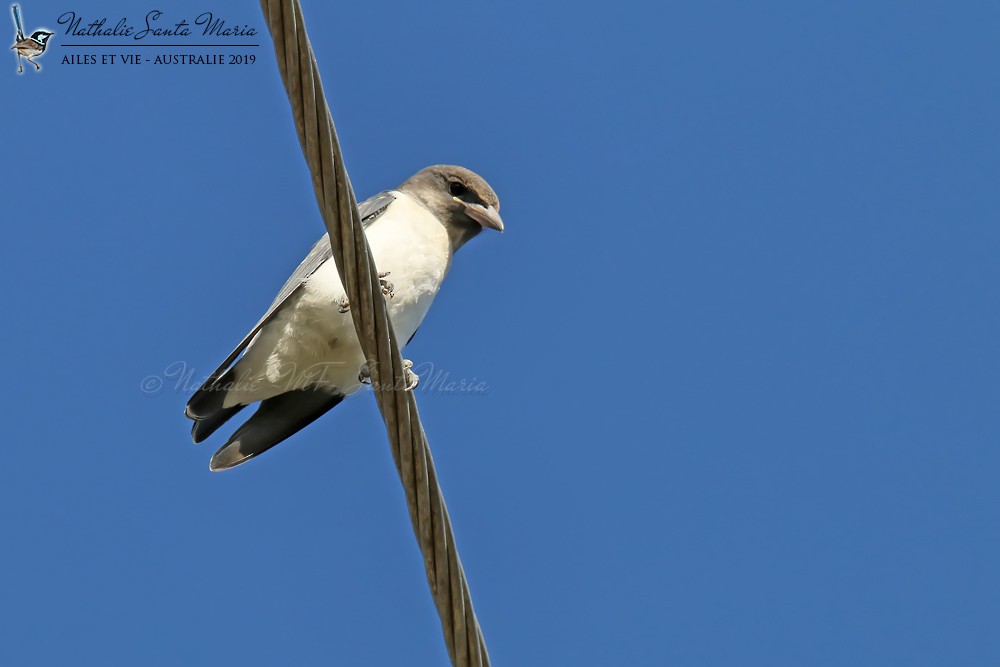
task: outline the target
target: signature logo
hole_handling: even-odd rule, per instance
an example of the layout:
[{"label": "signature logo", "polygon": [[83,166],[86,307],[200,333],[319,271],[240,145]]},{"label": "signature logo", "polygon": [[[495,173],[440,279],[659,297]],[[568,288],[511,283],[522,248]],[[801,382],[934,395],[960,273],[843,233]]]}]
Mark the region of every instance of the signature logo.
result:
[{"label": "signature logo", "polygon": [[24,70],[21,60],[25,59],[35,67],[36,71],[40,71],[41,67],[34,59],[44,54],[49,38],[55,33],[42,29],[37,29],[28,37],[24,35],[19,5],[13,4],[12,9],[16,29],[15,44],[10,48],[16,53],[18,64],[18,74],[22,74]]}]

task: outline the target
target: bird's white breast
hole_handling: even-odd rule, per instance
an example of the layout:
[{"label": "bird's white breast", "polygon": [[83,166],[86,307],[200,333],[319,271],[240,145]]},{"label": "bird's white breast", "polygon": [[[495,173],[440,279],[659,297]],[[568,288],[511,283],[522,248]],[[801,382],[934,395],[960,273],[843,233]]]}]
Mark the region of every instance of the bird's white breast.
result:
[{"label": "bird's white breast", "polygon": [[[225,405],[245,404],[316,384],[347,395],[359,387],[358,374],[364,359],[350,312],[340,312],[340,304],[347,297],[334,263],[331,259],[323,264],[260,332],[236,367],[236,386],[227,394]],[[379,272],[390,272],[386,279],[393,286],[393,297],[386,297],[390,317],[399,345],[405,345],[421,323],[442,283],[450,264],[449,240],[445,228],[425,207],[401,192],[392,192],[396,199],[383,214],[366,229],[366,235]]]}]

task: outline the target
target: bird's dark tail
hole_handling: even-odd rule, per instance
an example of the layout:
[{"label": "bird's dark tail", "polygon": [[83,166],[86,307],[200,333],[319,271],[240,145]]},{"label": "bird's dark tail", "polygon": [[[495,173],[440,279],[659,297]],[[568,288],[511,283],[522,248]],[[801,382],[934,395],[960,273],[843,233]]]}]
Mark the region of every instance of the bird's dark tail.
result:
[{"label": "bird's dark tail", "polygon": [[12,9],[16,27],[16,41],[19,42],[25,38],[19,11],[19,6],[15,4],[12,5]]},{"label": "bird's dark tail", "polygon": [[288,392],[261,402],[260,406],[253,416],[238,428],[223,447],[217,451],[211,460],[210,469],[216,471],[232,468],[268,450],[308,425],[341,402],[345,396],[316,389],[302,389]]},{"label": "bird's dark tail", "polygon": [[235,377],[233,369],[229,369],[220,377],[214,380],[210,379],[197,390],[189,400],[186,406],[185,413],[188,418],[196,420],[206,420],[214,418],[219,412],[225,410],[223,406],[229,387],[233,384]]},{"label": "bird's dark tail", "polygon": [[192,438],[195,444],[200,443],[209,437],[217,430],[236,414],[246,407],[245,405],[238,405],[220,410],[209,417],[202,419],[196,419],[192,427]]},{"label": "bird's dark tail", "polygon": [[202,442],[246,406],[238,405],[224,408],[224,402],[230,387],[234,379],[234,373],[231,369],[220,377],[203,384],[188,401],[185,411],[186,416],[195,421],[192,430],[192,439],[196,444]]}]

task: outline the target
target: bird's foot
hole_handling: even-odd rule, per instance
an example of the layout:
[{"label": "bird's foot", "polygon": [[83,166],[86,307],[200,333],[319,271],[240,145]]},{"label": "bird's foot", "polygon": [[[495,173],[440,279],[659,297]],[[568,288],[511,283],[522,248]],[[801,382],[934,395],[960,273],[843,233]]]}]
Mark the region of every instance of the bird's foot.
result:
[{"label": "bird's foot", "polygon": [[[404,391],[412,391],[418,386],[420,378],[416,373],[412,371],[413,362],[404,358],[403,362],[404,368]],[[371,384],[372,382],[369,365],[366,361],[361,367],[359,372],[358,379],[362,384]]]},{"label": "bird's foot", "polygon": [[384,296],[391,298],[394,296],[394,288],[392,283],[384,279],[392,273],[390,272],[384,272],[378,274],[381,290]]},{"label": "bird's foot", "polygon": [[23,72],[23,66],[19,65],[18,70],[18,74],[24,73]]},{"label": "bird's foot", "polygon": [[[389,298],[394,297],[394,287],[392,283],[384,279],[392,272],[379,273],[379,281],[383,295]],[[350,302],[345,295],[338,303],[338,308],[340,313],[347,313],[350,309]]]},{"label": "bird's foot", "polygon": [[405,391],[413,391],[418,386],[420,378],[416,373],[412,371],[413,362],[409,360],[405,359],[403,360],[404,366]]}]

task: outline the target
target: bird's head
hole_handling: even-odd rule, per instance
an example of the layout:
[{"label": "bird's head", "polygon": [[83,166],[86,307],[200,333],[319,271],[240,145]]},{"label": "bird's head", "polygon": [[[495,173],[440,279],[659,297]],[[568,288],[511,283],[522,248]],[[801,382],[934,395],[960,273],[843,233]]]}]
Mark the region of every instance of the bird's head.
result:
[{"label": "bird's head", "polygon": [[497,195],[485,180],[475,173],[463,167],[450,165],[435,165],[422,170],[403,183],[398,190],[416,198],[429,208],[442,222],[448,231],[454,251],[485,228],[490,228],[502,232],[504,227],[499,211],[500,206]]},{"label": "bird's head", "polygon": [[45,46],[47,40],[55,33],[43,30],[38,30],[31,35],[31,39],[36,41]]}]

